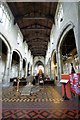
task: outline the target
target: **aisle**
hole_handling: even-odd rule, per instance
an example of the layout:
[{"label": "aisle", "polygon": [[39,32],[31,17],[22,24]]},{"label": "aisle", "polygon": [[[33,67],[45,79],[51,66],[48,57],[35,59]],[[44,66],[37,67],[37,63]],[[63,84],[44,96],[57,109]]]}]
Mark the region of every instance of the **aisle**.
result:
[{"label": "aisle", "polygon": [[[63,100],[62,96],[56,91],[58,90],[55,90],[54,86],[50,86],[46,85],[47,86],[31,86],[29,87],[28,85],[27,90],[26,92],[26,86],[24,87],[20,87],[19,93],[16,92],[16,87],[11,86],[10,88],[7,88],[3,90],[2,97],[2,101],[5,102],[52,102],[57,103],[58,102],[62,102]],[[24,91],[22,90],[25,90],[25,94],[29,89],[30,91],[29,90],[30,93],[26,95],[24,94],[25,95],[20,94]]]},{"label": "aisle", "polygon": [[[24,95],[18,94],[17,96],[16,91],[16,87],[12,87],[4,89],[3,92],[3,97],[2,112],[3,118],[8,118],[6,119],[11,120],[13,117],[14,119],[17,118],[19,120],[19,118],[24,118],[24,120],[29,119],[35,118],[34,119],[36,120],[47,119],[51,118],[53,120],[56,118],[60,119],[61,118],[67,118],[71,120],[72,119],[74,120],[79,117],[78,108],[80,111],[78,102],[79,102],[77,97],[74,98],[70,100],[66,101],[64,101],[61,95],[61,86],[51,86],[47,85],[45,86],[36,86],[36,89],[40,89],[40,91],[38,91],[29,95]],[[35,87],[33,87],[32,91],[36,90],[35,89]],[[20,92],[22,89],[23,88],[20,88]]]}]

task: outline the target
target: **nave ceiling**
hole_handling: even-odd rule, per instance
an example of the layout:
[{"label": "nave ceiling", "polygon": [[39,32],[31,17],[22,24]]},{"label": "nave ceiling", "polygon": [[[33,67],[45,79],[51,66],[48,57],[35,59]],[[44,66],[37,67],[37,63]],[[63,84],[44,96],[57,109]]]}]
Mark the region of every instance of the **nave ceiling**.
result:
[{"label": "nave ceiling", "polygon": [[55,24],[54,19],[55,14],[57,6],[57,2],[8,2],[8,4],[10,8],[10,10],[11,10],[14,17],[14,26],[17,23],[23,35],[24,40],[22,41],[26,41],[26,42],[28,45],[28,49],[32,50],[31,51],[31,54],[34,56],[44,56],[46,55],[46,51],[48,48],[48,43],[50,40],[50,35],[51,29],[53,24]]}]

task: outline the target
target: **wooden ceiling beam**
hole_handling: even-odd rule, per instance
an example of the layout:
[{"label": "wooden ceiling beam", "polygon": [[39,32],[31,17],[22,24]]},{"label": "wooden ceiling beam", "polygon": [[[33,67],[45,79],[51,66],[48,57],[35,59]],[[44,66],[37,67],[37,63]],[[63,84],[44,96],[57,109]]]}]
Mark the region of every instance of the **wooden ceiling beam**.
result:
[{"label": "wooden ceiling beam", "polygon": [[54,16],[49,14],[50,15],[45,15],[44,13],[41,17],[41,14],[40,16],[36,16],[32,17],[31,18],[30,13],[27,14],[14,16],[15,20],[14,18],[14,24],[15,24],[19,21],[23,19],[30,20],[46,20],[44,19],[49,20],[53,23],[54,23]]},{"label": "wooden ceiling beam", "polygon": [[34,41],[32,40],[36,41],[36,39],[41,40],[39,41],[44,40],[46,42],[50,40],[50,36],[47,34],[42,34],[44,33],[40,34],[37,34],[36,32],[36,35],[32,34],[28,35],[30,34],[26,35],[28,34],[24,35],[24,40],[23,41],[29,42],[30,41]]},{"label": "wooden ceiling beam", "polygon": [[28,45],[37,46],[41,46],[39,47],[43,46],[47,46],[47,43],[42,42],[42,45],[41,42],[29,42]]},{"label": "wooden ceiling beam", "polygon": [[45,57],[45,54],[34,54],[34,55],[31,53],[33,56],[33,58],[37,56],[41,56]]},{"label": "wooden ceiling beam", "polygon": [[41,48],[46,49],[47,47],[48,46],[43,46],[45,45],[41,46],[37,45],[39,46],[33,46],[29,45],[30,49],[43,49]]},{"label": "wooden ceiling beam", "polygon": [[45,54],[47,52],[43,51],[41,51],[35,52],[37,51],[33,52],[35,51],[30,52],[33,54]]},{"label": "wooden ceiling beam", "polygon": [[36,38],[34,39],[29,39],[25,41],[28,43],[39,43],[43,42],[44,43],[48,43],[49,39],[48,40],[40,38]]},{"label": "wooden ceiling beam", "polygon": [[24,28],[24,29],[20,29],[22,30],[26,29],[26,30],[30,31],[33,30],[38,31],[36,30],[41,30],[52,29],[50,28]]},{"label": "wooden ceiling beam", "polygon": [[34,51],[36,51],[34,52],[41,51],[46,51],[46,48],[40,48],[42,47],[38,48],[34,48],[36,49],[32,48],[29,50]]},{"label": "wooden ceiling beam", "polygon": [[[43,29],[47,28],[46,29],[51,29],[52,28],[41,24],[38,24],[39,23],[31,24],[31,25],[27,25],[28,26],[20,27],[21,31],[22,29],[30,29],[30,28],[34,28],[32,26],[35,26],[35,28],[38,28],[39,27],[39,28],[42,27]],[[44,28],[43,28],[44,27]]]},{"label": "wooden ceiling beam", "polygon": [[29,45],[30,50],[39,50],[37,49],[42,50],[40,49],[46,50],[48,48],[45,46],[31,46]]},{"label": "wooden ceiling beam", "polygon": [[34,35],[34,33],[30,34],[28,33],[27,35],[27,33],[23,35],[28,38],[29,37],[33,37],[38,36],[36,37],[40,36],[49,37],[50,39],[50,35],[49,34],[38,31],[36,31]]}]

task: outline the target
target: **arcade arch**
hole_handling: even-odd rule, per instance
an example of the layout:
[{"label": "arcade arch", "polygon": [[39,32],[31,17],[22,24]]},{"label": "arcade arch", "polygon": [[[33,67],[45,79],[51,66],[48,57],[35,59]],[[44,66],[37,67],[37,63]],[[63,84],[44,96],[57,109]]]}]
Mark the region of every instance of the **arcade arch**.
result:
[{"label": "arcade arch", "polygon": [[20,58],[19,54],[15,51],[13,51],[12,60],[11,68],[12,74],[11,78],[14,78],[19,76],[19,66],[20,62],[19,64]]},{"label": "arcade arch", "polygon": [[27,76],[30,76],[30,63],[29,61],[27,68]]},{"label": "arcade arch", "polygon": [[0,83],[1,81],[3,86],[8,86],[10,83],[10,74],[11,66],[12,54],[12,50],[10,45],[4,36],[0,33],[0,44],[1,42],[0,46],[1,44],[0,49],[1,47],[0,52],[1,56],[0,63],[2,67],[1,72],[0,70],[1,75],[0,77],[1,79]]},{"label": "arcade arch", "polygon": [[24,57],[23,62],[23,68],[22,77],[26,78],[26,59]]},{"label": "arcade arch", "polygon": [[[62,79],[61,78],[61,74],[69,74],[70,72],[70,64],[72,61],[76,69],[76,63],[75,59],[77,58],[78,61],[78,55],[77,50],[75,37],[74,32],[74,25],[71,23],[70,23],[68,24],[67,25],[64,29],[61,35],[60,36],[57,46],[57,68],[58,80]],[[77,67],[77,69],[76,72],[78,69]]]},{"label": "arcade arch", "polygon": [[[0,64],[1,68],[0,73],[1,76],[0,77],[1,79],[0,80],[2,80],[2,79],[4,75],[6,66],[7,54],[8,49],[5,43],[4,44],[4,40],[3,42],[1,38],[0,39],[0,44],[1,42],[0,47],[0,56],[1,54]],[[2,48],[2,49],[1,50],[1,48]],[[0,81],[0,82],[1,82],[1,81]]]},{"label": "arcade arch", "polygon": [[56,51],[54,49],[51,56],[51,78],[54,79],[54,84],[56,84],[57,74],[57,64],[56,55]]},{"label": "arcade arch", "polygon": [[34,66],[34,75],[36,75],[40,72],[38,71],[42,71],[43,74],[44,72],[44,63],[43,65],[42,60],[41,62],[40,60],[36,62]]},{"label": "arcade arch", "polygon": [[[22,78],[22,71],[23,61],[21,53],[20,53],[17,49],[13,50],[13,54],[12,57],[13,55],[12,60],[12,64],[14,64],[16,64],[12,66],[16,66],[14,68],[15,70],[13,71],[17,71],[16,72],[15,76],[21,78]],[[13,61],[14,59],[14,63]],[[17,63],[15,63],[15,62],[16,62]]]}]

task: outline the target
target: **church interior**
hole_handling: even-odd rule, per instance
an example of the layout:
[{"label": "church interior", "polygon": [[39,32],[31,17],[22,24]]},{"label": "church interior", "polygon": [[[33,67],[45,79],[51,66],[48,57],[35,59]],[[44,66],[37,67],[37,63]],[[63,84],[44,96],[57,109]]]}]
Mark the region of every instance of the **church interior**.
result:
[{"label": "church interior", "polygon": [[3,120],[48,120],[48,119],[53,120],[73,120],[80,119],[80,32],[80,2],[72,2],[69,0],[69,2],[65,2],[65,0],[62,3],[60,0],[52,1],[34,1],[36,0],[30,1],[31,0],[25,1],[26,0],[20,1],[15,1],[10,2],[0,2],[0,67],[0,119]]}]

